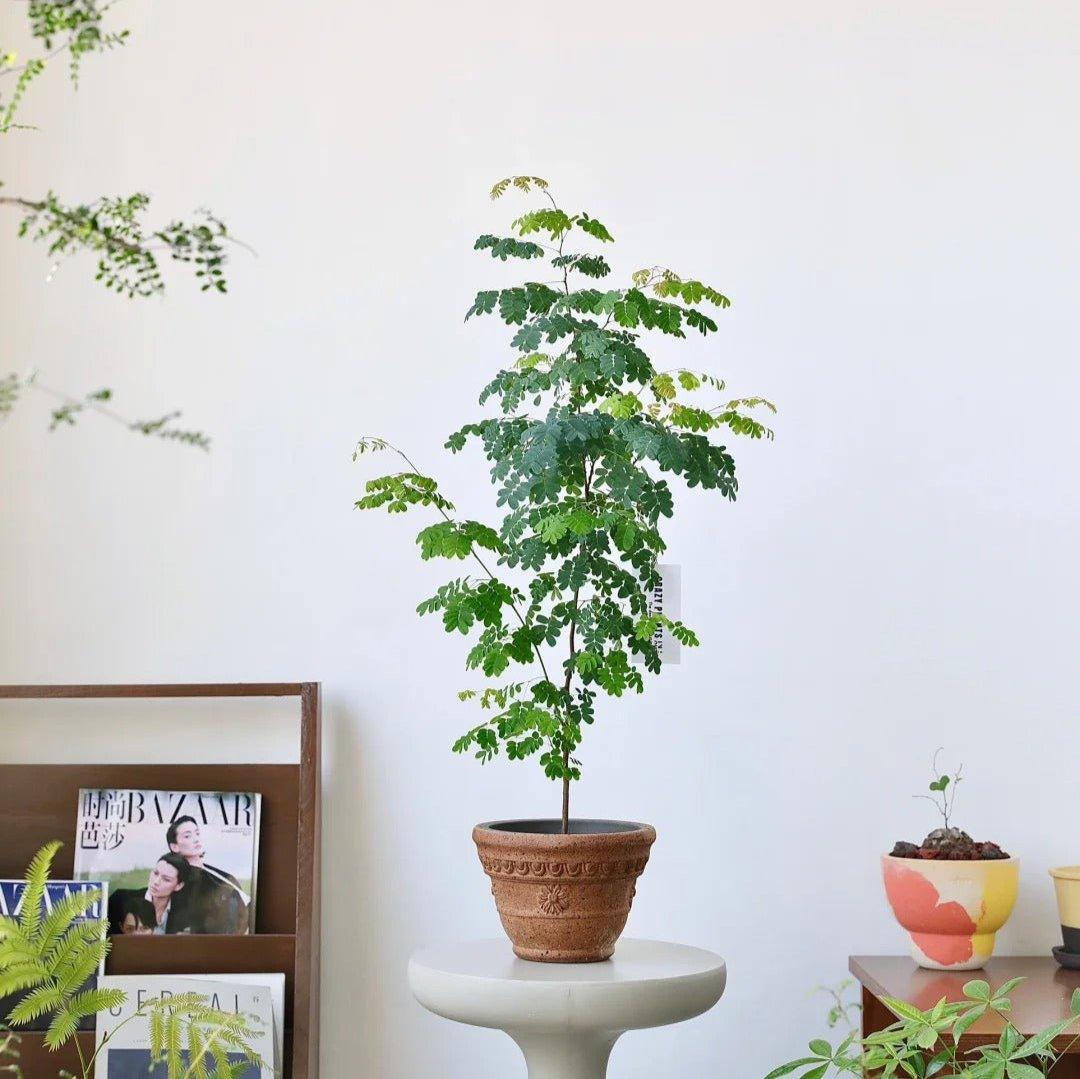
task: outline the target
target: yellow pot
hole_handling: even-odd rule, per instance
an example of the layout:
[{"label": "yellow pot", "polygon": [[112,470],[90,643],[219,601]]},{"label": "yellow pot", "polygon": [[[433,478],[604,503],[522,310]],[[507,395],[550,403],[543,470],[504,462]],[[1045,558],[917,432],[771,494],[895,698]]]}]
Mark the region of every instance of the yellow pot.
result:
[{"label": "yellow pot", "polygon": [[1067,866],[1050,869],[1050,874],[1054,882],[1065,951],[1080,954],[1080,866]]}]

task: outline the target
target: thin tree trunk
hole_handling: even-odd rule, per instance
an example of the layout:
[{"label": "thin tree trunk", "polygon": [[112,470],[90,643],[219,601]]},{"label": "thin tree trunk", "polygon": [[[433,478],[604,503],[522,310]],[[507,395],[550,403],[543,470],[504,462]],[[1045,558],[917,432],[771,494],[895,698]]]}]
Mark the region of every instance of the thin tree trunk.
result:
[{"label": "thin tree trunk", "polygon": [[[563,782],[562,813],[562,834],[569,834],[569,812],[570,790],[570,779],[568,775],[564,775]],[[564,765],[568,768],[569,760],[569,749],[564,752]]]}]

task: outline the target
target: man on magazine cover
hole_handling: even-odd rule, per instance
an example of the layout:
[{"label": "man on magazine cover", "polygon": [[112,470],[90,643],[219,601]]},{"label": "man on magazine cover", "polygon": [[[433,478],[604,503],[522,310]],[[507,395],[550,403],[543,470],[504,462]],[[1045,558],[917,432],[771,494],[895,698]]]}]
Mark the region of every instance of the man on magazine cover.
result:
[{"label": "man on magazine cover", "polygon": [[166,835],[169,851],[185,858],[192,872],[187,885],[174,899],[174,905],[181,907],[178,914],[194,933],[213,934],[247,934],[250,930],[250,897],[244,892],[236,878],[226,871],[206,863],[204,858],[205,850],[198,823],[194,817],[186,815],[180,817],[169,826]]}]

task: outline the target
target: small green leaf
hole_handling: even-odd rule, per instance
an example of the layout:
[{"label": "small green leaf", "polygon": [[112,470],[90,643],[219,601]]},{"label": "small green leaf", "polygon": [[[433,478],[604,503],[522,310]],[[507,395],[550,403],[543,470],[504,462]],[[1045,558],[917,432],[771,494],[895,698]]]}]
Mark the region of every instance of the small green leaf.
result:
[{"label": "small green leaf", "polygon": [[817,1056],[800,1058],[780,1066],[769,1073],[764,1079],[781,1079],[781,1077],[787,1076],[800,1069],[808,1066],[818,1064],[819,1060]]},{"label": "small green leaf", "polygon": [[1010,1062],[1006,1066],[1006,1074],[1009,1079],[1045,1079],[1045,1074],[1043,1070],[1024,1063]]}]

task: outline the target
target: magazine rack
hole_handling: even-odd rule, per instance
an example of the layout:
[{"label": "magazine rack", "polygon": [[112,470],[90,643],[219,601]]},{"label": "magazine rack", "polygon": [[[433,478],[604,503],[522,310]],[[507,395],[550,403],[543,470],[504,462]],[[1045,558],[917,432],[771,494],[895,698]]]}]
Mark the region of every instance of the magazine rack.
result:
[{"label": "magazine rack", "polygon": [[[0,878],[20,878],[34,853],[48,841],[72,836],[79,788],[145,788],[183,790],[248,790],[262,793],[259,878],[275,884],[258,892],[255,934],[240,936],[194,935],[115,937],[107,963],[108,974],[284,972],[286,977],[284,1079],[318,1079],[319,1051],[320,801],[320,684],[310,683],[163,685],[0,686],[0,699],[123,698],[127,699],[297,697],[300,714],[300,760],[294,764],[0,764]],[[79,1075],[76,1046],[71,1041],[55,1054],[45,1050],[40,1032],[21,1034],[20,1061],[25,1079],[53,1079],[62,1068]],[[53,867],[56,877],[71,876],[74,844],[66,841]],[[77,1034],[88,1059],[93,1052],[94,1032]]]}]

